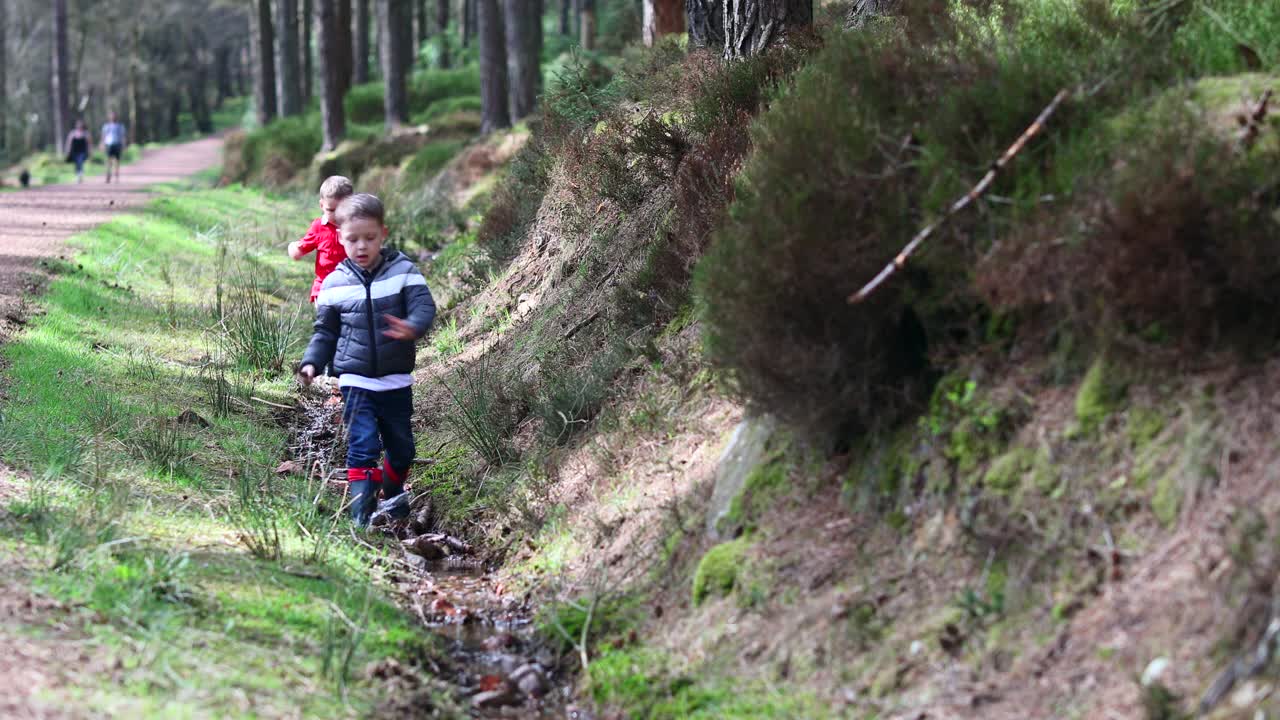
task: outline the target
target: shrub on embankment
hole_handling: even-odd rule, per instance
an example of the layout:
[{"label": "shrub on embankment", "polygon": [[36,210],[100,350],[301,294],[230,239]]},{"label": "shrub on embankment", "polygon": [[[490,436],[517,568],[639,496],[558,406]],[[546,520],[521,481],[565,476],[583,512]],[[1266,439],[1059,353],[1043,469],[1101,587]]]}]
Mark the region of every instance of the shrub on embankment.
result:
[{"label": "shrub on embankment", "polygon": [[[753,153],[738,180],[736,198],[697,275],[708,359],[727,372],[741,398],[813,431],[821,443],[892,424],[921,405],[938,370],[962,354],[1009,345],[1009,327],[1038,339],[1067,327],[1087,344],[1106,345],[1109,334],[1161,323],[1166,332],[1186,330],[1199,337],[1237,322],[1242,308],[1270,301],[1279,265],[1263,240],[1274,205],[1274,153],[1260,143],[1249,154],[1232,150],[1232,141],[1202,131],[1209,119],[1174,102],[1157,102],[1166,88],[1222,66],[1219,56],[1199,52],[1226,31],[1193,21],[1170,33],[1151,29],[1158,18],[1102,3],[1014,5],[996,12],[967,6],[947,15],[909,8],[906,20],[860,32],[836,32],[752,128]],[[965,193],[1062,88],[1074,93],[982,200],[946,226],[865,304],[846,302],[922,228]],[[1150,275],[1146,283],[1131,282],[1134,272]]]}]

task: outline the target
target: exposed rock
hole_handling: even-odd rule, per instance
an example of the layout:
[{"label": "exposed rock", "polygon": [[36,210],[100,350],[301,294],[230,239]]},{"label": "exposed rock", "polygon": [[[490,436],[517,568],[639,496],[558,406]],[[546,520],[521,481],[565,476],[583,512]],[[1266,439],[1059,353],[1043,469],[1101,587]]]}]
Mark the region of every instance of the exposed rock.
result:
[{"label": "exposed rock", "polygon": [[440,560],[447,556],[447,553],[441,545],[433,541],[433,535],[423,535],[410,540],[403,541],[402,545],[407,552],[417,555],[427,560]]},{"label": "exposed rock", "polygon": [[511,674],[510,679],[524,695],[536,698],[545,695],[549,687],[545,673],[539,665],[530,662],[518,668]]},{"label": "exposed rock", "polygon": [[475,708],[482,709],[489,709],[518,704],[519,699],[514,691],[509,686],[504,686],[494,690],[479,693],[472,698],[472,704]]},{"label": "exposed rock", "polygon": [[749,474],[763,460],[767,444],[776,427],[776,423],[772,416],[746,418],[736,426],[719,460],[715,474],[715,485],[706,518],[706,535],[713,540],[723,540],[732,534],[729,528],[719,528],[721,521],[729,515],[734,501],[742,492]]},{"label": "exposed rock", "polygon": [[178,424],[186,425],[203,428],[210,428],[210,423],[198,414],[188,408],[178,415],[177,420]]}]

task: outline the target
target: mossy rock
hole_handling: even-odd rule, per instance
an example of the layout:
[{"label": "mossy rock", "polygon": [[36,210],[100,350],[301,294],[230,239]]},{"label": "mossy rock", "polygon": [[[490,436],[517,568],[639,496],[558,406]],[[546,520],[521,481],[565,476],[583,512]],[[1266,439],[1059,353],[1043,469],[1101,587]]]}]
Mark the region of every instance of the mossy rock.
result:
[{"label": "mossy rock", "polygon": [[692,592],[694,605],[698,607],[706,598],[714,596],[725,596],[731,593],[737,583],[746,553],[751,544],[748,538],[744,537],[712,547],[699,562],[694,575]]},{"label": "mossy rock", "polygon": [[1084,433],[1090,433],[1099,426],[1122,405],[1128,390],[1127,381],[1120,376],[1120,372],[1104,356],[1097,359],[1086,374],[1077,393],[1075,401],[1075,415],[1079,430]]},{"label": "mossy rock", "polygon": [[1034,454],[1027,447],[1017,447],[998,457],[991,463],[982,479],[982,483],[984,487],[999,494],[1007,494],[1016,489],[1021,485],[1023,479],[1033,467],[1036,459]]}]

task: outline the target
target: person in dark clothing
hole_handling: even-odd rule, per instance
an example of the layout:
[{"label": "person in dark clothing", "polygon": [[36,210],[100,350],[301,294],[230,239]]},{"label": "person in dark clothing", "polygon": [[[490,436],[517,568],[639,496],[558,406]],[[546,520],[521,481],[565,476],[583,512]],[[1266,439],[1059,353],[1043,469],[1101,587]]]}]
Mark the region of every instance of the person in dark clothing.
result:
[{"label": "person in dark clothing", "polygon": [[86,128],[83,120],[77,120],[74,129],[68,134],[65,145],[67,149],[67,160],[74,163],[76,168],[77,182],[83,182],[83,173],[84,163],[88,158],[93,139]]},{"label": "person in dark clothing", "polygon": [[[416,451],[411,424],[413,372],[416,340],[428,333],[437,311],[423,275],[403,253],[382,247],[388,233],[382,202],[373,195],[355,194],[342,201],[335,214],[346,258],[325,279],[317,296],[315,330],[297,374],[302,385],[310,385],[320,370],[331,362],[345,403],[343,417],[348,437],[347,469],[353,521],[365,527],[375,507],[379,486],[387,501],[402,493]],[[384,448],[387,457],[379,467]]]}]

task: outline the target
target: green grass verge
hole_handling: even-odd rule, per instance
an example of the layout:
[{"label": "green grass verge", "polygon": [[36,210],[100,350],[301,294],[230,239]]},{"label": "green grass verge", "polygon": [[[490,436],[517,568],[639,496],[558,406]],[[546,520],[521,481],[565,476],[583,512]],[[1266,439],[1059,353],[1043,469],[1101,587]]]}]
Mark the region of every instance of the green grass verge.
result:
[{"label": "green grass verge", "polygon": [[[283,245],[307,224],[310,205],[270,199],[245,189],[194,190],[175,183],[139,213],[123,215],[73,240],[74,261],[54,263],[41,314],[3,348],[7,397],[0,426],[0,453],[7,464],[30,471],[29,488],[0,517],[0,563],[19,554],[36,567],[32,588],[75,607],[73,618],[114,671],[109,675],[82,674],[58,702],[118,716],[211,717],[349,717],[366,715],[382,692],[359,672],[368,662],[387,656],[414,657],[431,651],[431,639],[382,594],[367,550],[353,542],[347,523],[337,514],[339,502],[300,478],[274,475],[286,438],[262,405],[248,401],[249,394],[284,401],[290,391],[287,372],[238,359],[221,329],[252,276],[265,318],[304,316],[311,266],[286,260]],[[305,338],[307,323],[286,324],[286,351],[291,358]],[[178,424],[173,420],[188,408],[209,421],[209,428]]]}]

